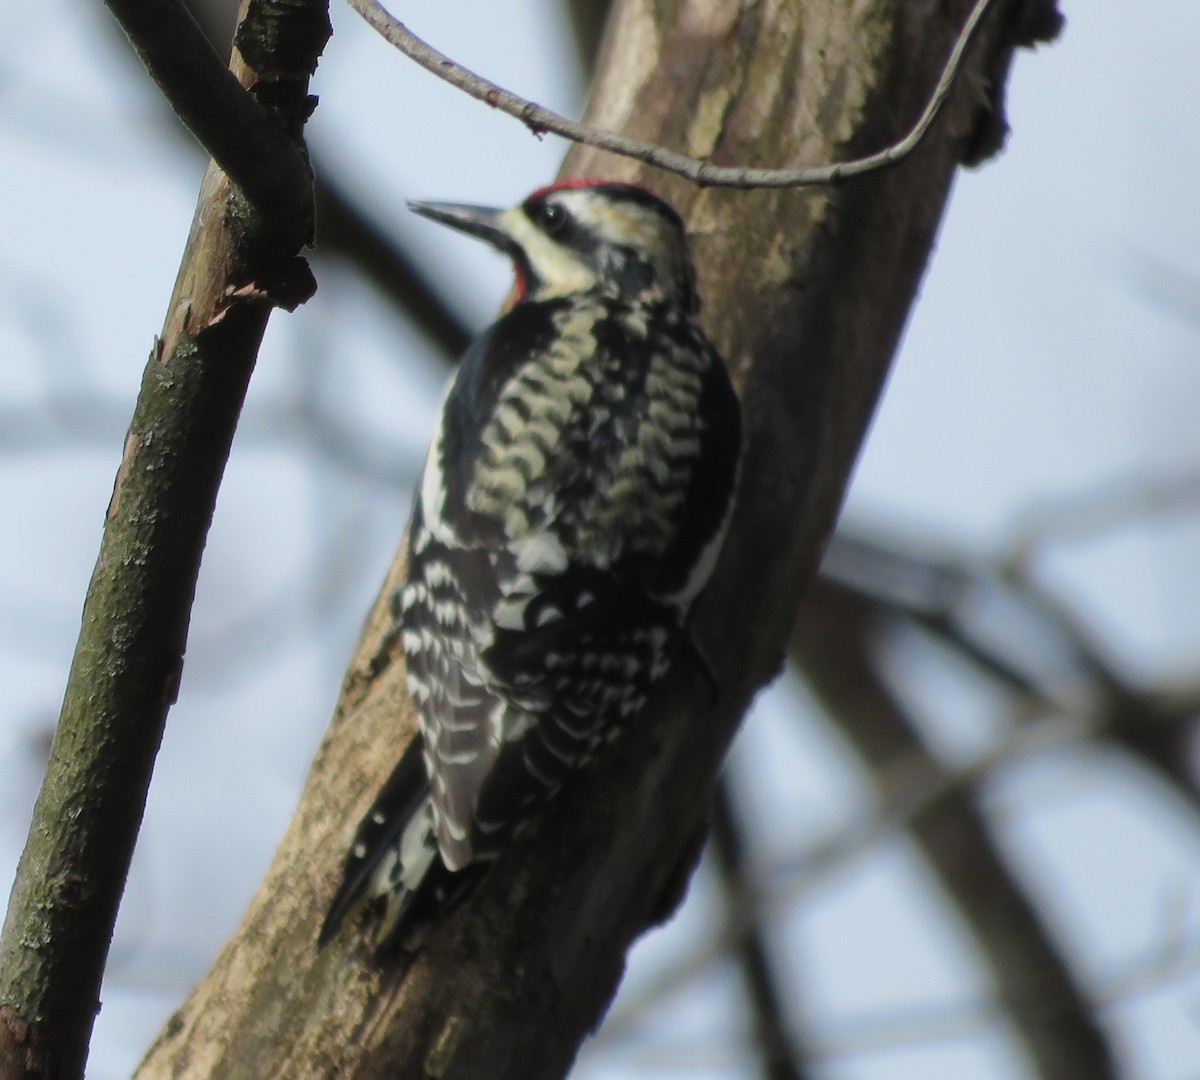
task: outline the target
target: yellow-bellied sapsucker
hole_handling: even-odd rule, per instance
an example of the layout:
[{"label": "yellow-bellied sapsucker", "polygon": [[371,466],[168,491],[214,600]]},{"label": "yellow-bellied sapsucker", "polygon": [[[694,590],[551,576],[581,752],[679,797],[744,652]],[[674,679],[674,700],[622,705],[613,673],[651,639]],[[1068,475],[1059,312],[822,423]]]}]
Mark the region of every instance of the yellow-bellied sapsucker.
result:
[{"label": "yellow-bellied sapsucker", "polygon": [[325,942],[362,897],[387,897],[380,939],[393,941],[414,914],[444,900],[469,867],[491,859],[567,776],[636,713],[684,640],[690,604],[708,579],[722,542],[733,496],[741,444],[740,410],[722,359],[699,327],[692,266],[681,221],[671,208],[641,187],[585,180],[543,188],[509,211],[428,202],[410,204],[414,212],[486,241],[511,257],[516,273],[515,303],[468,350],[447,392],[411,516],[407,580],[398,597],[398,624],[421,731],[358,830],[320,937]]}]

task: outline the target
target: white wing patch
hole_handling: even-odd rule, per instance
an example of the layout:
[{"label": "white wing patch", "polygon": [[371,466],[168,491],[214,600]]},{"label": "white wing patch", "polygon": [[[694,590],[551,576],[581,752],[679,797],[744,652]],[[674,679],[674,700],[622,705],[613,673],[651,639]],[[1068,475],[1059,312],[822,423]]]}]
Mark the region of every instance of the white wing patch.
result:
[{"label": "white wing patch", "polygon": [[557,574],[566,569],[567,563],[566,553],[558,536],[546,530],[538,530],[521,537],[513,543],[518,569],[525,573],[538,573]]},{"label": "white wing patch", "polygon": [[449,547],[458,547],[461,543],[447,523],[443,513],[446,496],[446,490],[442,464],[444,456],[444,418],[446,403],[456,383],[457,374],[447,382],[438,411],[437,437],[430,445],[422,476],[420,491],[422,507],[422,525],[428,530],[425,537],[417,537],[420,543],[413,546],[418,551],[423,550],[431,536]]}]

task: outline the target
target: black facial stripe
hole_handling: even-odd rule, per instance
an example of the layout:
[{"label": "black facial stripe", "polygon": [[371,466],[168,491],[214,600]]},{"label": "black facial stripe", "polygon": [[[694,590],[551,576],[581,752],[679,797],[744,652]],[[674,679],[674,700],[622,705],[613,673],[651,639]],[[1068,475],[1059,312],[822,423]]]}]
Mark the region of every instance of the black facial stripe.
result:
[{"label": "black facial stripe", "polygon": [[631,248],[622,246],[610,248],[608,277],[617,283],[622,292],[629,295],[636,295],[653,286],[655,279],[655,273],[652,263],[642,254]]},{"label": "black facial stripe", "polygon": [[[664,234],[677,233],[682,248],[684,229],[680,219],[673,209],[645,190],[630,185],[605,183],[589,187],[548,189],[528,198],[521,207],[531,224],[560,248],[574,252],[609,287],[626,296],[637,296],[647,293],[658,284],[677,293],[686,310],[694,309],[694,291],[685,258],[679,268],[680,280],[657,282],[660,270],[672,273],[667,267],[657,268],[649,252],[640,250],[633,244],[624,244],[574,215],[564,196],[575,190],[589,193],[590,197],[600,202],[610,202],[615,206],[635,204],[639,211],[649,210],[661,221]],[[530,267],[525,275],[529,295],[535,295],[541,283],[535,280]],[[555,220],[547,220],[547,211],[555,211]]]},{"label": "black facial stripe", "polygon": [[569,232],[574,224],[572,217],[565,207],[553,198],[553,192],[527,199],[522,208],[526,216],[539,230],[561,242],[564,233]]}]

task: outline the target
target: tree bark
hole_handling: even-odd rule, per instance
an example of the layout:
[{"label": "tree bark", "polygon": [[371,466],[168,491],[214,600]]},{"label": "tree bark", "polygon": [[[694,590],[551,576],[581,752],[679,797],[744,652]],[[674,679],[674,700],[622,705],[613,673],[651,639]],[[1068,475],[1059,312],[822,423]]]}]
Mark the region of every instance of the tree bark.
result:
[{"label": "tree bark", "polygon": [[[744,403],[747,443],[738,504],[725,553],[694,618],[695,636],[719,687],[716,696],[696,663],[681,662],[614,750],[576,779],[539,823],[492,868],[474,897],[436,924],[410,964],[370,962],[367,934],[354,924],[319,954],[313,943],[353,829],[414,728],[399,657],[384,648],[388,597],[405,570],[397,561],[376,603],[292,824],[238,933],[153,1046],[137,1075],[142,1080],[334,1077],[545,1078],[562,1076],[617,988],[630,942],[677,906],[701,843],[713,782],[729,740],[753,694],[778,672],[802,592],[814,573],[931,246],[957,164],[995,142],[998,102],[983,89],[1001,86],[1013,48],[1055,24],[1047,0],[1001,5],[977,44],[952,100],[921,150],[901,167],[827,191],[707,192],[588,149],[571,151],[568,175],[607,175],[649,183],[681,210],[693,238],[708,331],[728,357]],[[921,111],[967,11],[965,2],[786,0],[772,6],[691,0],[627,1],[614,6],[588,120],[728,163],[822,163],[881,148],[903,133]]]}]

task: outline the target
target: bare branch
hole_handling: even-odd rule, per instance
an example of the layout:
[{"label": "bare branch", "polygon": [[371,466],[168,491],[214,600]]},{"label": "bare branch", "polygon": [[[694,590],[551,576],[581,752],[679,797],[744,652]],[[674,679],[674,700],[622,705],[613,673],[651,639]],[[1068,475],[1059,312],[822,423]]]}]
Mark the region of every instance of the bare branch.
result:
[{"label": "bare branch", "polygon": [[663,146],[575,122],[515,94],[466,69],[419,38],[375,0],[348,0],[349,4],[387,41],[428,71],[475,98],[521,121],[539,138],[546,131],[586,145],[628,157],[681,176],[701,186],[745,189],[782,188],[836,184],[852,177],[898,165],[918,147],[947,100],[970,45],[993,0],[977,0],[949,56],[936,87],[921,117],[905,137],[881,151],[859,159],[827,165],[776,169],[717,165],[670,150]]},{"label": "bare branch", "polygon": [[[997,999],[1024,1043],[1042,1080],[1072,1080],[1080,1075],[1116,1080],[1117,1069],[1112,1050],[1093,1016],[1084,989],[1055,944],[1033,904],[1007,866],[970,789],[958,789],[908,820],[908,830],[973,938],[994,979]],[[949,774],[925,746],[915,725],[877,671],[872,649],[878,615],[871,603],[845,589],[822,581],[809,595],[792,638],[791,653],[812,688],[876,780],[881,783],[894,761],[910,760],[931,777]]]},{"label": "bare branch", "polygon": [[827,835],[761,872],[758,895],[730,905],[724,923],[701,950],[663,967],[634,994],[628,995],[609,1015],[597,1038],[607,1041],[619,1038],[636,1026],[638,1015],[677,986],[690,982],[714,964],[725,960],[753,927],[746,914],[757,906],[769,915],[782,912],[810,888],[851,859],[933,811],[949,800],[976,789],[1002,768],[1025,759],[1061,750],[1098,733],[1098,722],[1087,717],[1046,721],[1020,728],[996,746],[956,770],[932,769],[925,753],[905,755],[876,776],[878,805],[859,819],[830,831]]},{"label": "bare branch", "polygon": [[[997,566],[973,565],[969,560],[914,555],[841,532],[831,544],[823,568],[823,575],[934,632],[971,662],[1046,709],[1096,717],[1106,736],[1151,766],[1200,813],[1200,780],[1193,767],[1190,746],[1198,702],[1188,687],[1154,693],[1131,684],[1105,654],[1086,627],[1062,603],[1010,561]],[[996,612],[1006,613],[997,626]]]},{"label": "bare branch", "polygon": [[788,1007],[773,971],[770,947],[761,905],[754,902],[756,896],[744,883],[748,871],[743,826],[727,777],[723,777],[717,786],[711,828],[711,848],[722,877],[727,904],[740,910],[746,929],[738,944],[738,959],[752,1009],[761,1074],[764,1080],[803,1080],[810,1073],[804,1068],[802,1055],[791,1030]]},{"label": "bare branch", "polygon": [[[254,206],[270,220],[292,221],[298,214],[311,217],[312,181],[308,164],[299,146],[278,115],[274,115],[255,99],[217,55],[182,0],[105,0],[145,67],[183,123]],[[313,68],[324,44],[321,40],[312,55]],[[325,36],[330,32],[326,17]]]},{"label": "bare branch", "polygon": [[[107,513],[101,548],[84,606],[81,630],[43,784],[11,896],[0,947],[0,1076],[75,1080],[82,1076],[108,948],[166,716],[178,689],[197,574],[228,451],[269,313],[275,303],[300,303],[315,284],[298,253],[309,237],[311,216],[247,215],[245,196],[213,165],[206,174],[194,224],[161,336],[151,351]],[[328,17],[322,0],[301,0],[282,12],[265,3],[245,4],[243,24],[259,19],[313,23]],[[299,133],[308,114],[304,76],[280,76],[290,85],[272,100]],[[232,77],[269,95],[274,83],[237,62]],[[153,37],[153,49],[168,49],[175,39]],[[309,71],[317,57],[288,56]],[[287,39],[287,28],[273,22],[271,37]]]}]

